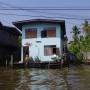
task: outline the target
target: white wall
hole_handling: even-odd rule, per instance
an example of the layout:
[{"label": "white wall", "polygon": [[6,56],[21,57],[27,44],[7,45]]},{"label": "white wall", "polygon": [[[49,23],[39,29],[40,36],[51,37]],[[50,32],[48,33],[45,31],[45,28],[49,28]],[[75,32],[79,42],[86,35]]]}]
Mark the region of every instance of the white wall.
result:
[{"label": "white wall", "polygon": [[84,52],[84,56],[86,60],[87,59],[90,60],[90,52]]},{"label": "white wall", "polygon": [[[56,45],[56,47],[60,49],[60,53],[61,51],[61,37],[60,39],[61,35],[60,36],[61,29],[59,24],[44,24],[46,23],[42,24],[40,23],[38,24],[34,24],[30,25],[32,24],[28,25],[24,25],[22,31],[22,45],[23,47],[26,43],[30,43],[29,50],[29,55],[33,57],[34,59],[37,55],[42,61],[47,61],[51,60],[51,57],[53,56],[44,56],[44,45]],[[51,27],[56,27],[56,37],[52,38],[41,38],[41,32],[44,28],[48,27],[46,28]],[[37,28],[37,38],[27,39],[25,39],[25,29],[29,29],[30,28]],[[37,43],[37,41],[40,41],[40,43]],[[23,49],[22,51],[22,57],[23,55]]]}]

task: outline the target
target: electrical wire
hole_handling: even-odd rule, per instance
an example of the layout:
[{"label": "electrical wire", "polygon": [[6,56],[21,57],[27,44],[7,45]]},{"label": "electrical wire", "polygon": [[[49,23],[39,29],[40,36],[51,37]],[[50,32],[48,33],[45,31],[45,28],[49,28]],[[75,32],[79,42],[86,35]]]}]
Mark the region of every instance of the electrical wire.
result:
[{"label": "electrical wire", "polygon": [[23,8],[19,9],[21,8],[0,8],[0,10],[29,10],[27,11],[34,10],[56,10],[54,11],[59,10],[71,11],[75,10],[73,11],[90,11],[90,8],[84,9],[86,8],[80,9],[74,9],[64,8],[66,9],[62,8],[63,9],[59,8],[55,9],[56,8],[26,8],[28,9]]},{"label": "electrical wire", "polygon": [[85,11],[90,10],[90,7],[20,7],[16,6],[6,3],[0,1],[1,6],[2,5],[5,5],[11,8],[1,8],[0,10],[85,10],[83,11],[87,10]]},{"label": "electrical wire", "polygon": [[69,17],[65,17],[61,16],[59,17],[47,16],[38,16],[30,15],[26,15],[14,14],[2,13],[0,13],[0,14],[5,15],[9,15],[20,16],[24,16],[33,17],[37,17],[41,18],[39,17],[50,18],[58,18],[69,19],[82,20],[90,20],[90,18],[81,18]]},{"label": "electrical wire", "polygon": [[[39,13],[47,13],[47,14],[50,14],[50,12],[42,12],[42,11],[40,11],[40,10],[90,10],[89,8],[84,8],[83,9],[81,8],[81,9],[80,8],[72,8],[72,9],[63,7],[63,8],[60,8],[61,7],[57,8],[57,7],[54,7],[54,8],[53,7],[51,8],[51,7],[48,7],[48,8],[42,7],[43,8],[39,7],[39,8],[34,7],[34,8],[28,8],[29,9],[21,8],[21,7],[13,6],[14,5],[8,4],[0,1],[0,3],[1,5],[5,5],[11,8],[6,8],[4,7],[4,8],[0,8],[0,10],[22,10],[22,11],[39,12]],[[3,15],[29,16],[29,17],[45,17],[45,18],[64,18],[64,19],[76,19],[76,20],[84,20],[87,19],[87,20],[90,20],[89,18],[81,18],[81,16],[76,16],[76,17],[74,17],[71,15],[71,16],[62,16],[60,15],[60,17],[56,16],[55,17],[51,17],[51,16],[45,16],[46,15],[34,16],[34,15],[18,15],[18,14],[8,14],[8,13],[0,13],[1,14]],[[51,14],[57,14],[57,13],[51,13]],[[39,10],[39,11],[38,11]],[[65,14],[66,15],[66,14]]]}]

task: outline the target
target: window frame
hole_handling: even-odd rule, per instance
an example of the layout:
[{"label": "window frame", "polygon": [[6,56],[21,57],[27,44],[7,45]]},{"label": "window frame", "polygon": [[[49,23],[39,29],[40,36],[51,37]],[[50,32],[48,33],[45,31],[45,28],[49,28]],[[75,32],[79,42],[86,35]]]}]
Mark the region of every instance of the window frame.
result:
[{"label": "window frame", "polygon": [[[25,29],[25,37],[26,39],[33,38],[37,38],[37,28],[27,28],[29,29]],[[34,33],[35,36],[29,34],[31,33],[29,32]],[[28,33],[28,34],[27,35],[27,33]]]},{"label": "window frame", "polygon": [[[57,53],[56,50],[54,53],[55,48],[57,51],[56,45],[45,45],[44,48],[44,56],[49,56],[53,55]],[[49,50],[50,50],[50,51],[49,52]]]},{"label": "window frame", "polygon": [[[48,27],[44,28],[41,32],[41,38],[51,38],[56,37],[56,27]],[[50,30],[55,32],[54,36],[51,35],[50,37]]]}]

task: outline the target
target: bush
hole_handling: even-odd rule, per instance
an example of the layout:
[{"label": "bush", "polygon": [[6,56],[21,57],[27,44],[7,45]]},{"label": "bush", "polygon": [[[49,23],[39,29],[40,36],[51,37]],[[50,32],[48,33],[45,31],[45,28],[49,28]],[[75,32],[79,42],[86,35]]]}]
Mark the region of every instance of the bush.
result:
[{"label": "bush", "polygon": [[29,57],[29,63],[34,63],[34,61],[32,57]]},{"label": "bush", "polygon": [[39,62],[37,63],[41,62],[41,61],[38,56],[35,58],[35,62]]},{"label": "bush", "polygon": [[83,54],[79,53],[76,54],[77,58],[77,63],[82,63],[83,61]]}]

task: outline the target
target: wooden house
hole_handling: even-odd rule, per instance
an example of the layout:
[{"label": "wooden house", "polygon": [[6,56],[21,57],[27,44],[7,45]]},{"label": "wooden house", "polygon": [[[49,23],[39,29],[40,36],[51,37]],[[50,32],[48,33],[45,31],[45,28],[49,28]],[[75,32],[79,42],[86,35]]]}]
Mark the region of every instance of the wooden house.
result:
[{"label": "wooden house", "polygon": [[[2,25],[2,23],[0,23],[0,66],[2,64],[9,63],[12,55],[18,50],[18,37],[20,34],[20,33],[16,28]],[[13,57],[12,56],[12,58],[13,58]],[[6,60],[7,60],[7,61],[6,62]]]}]

